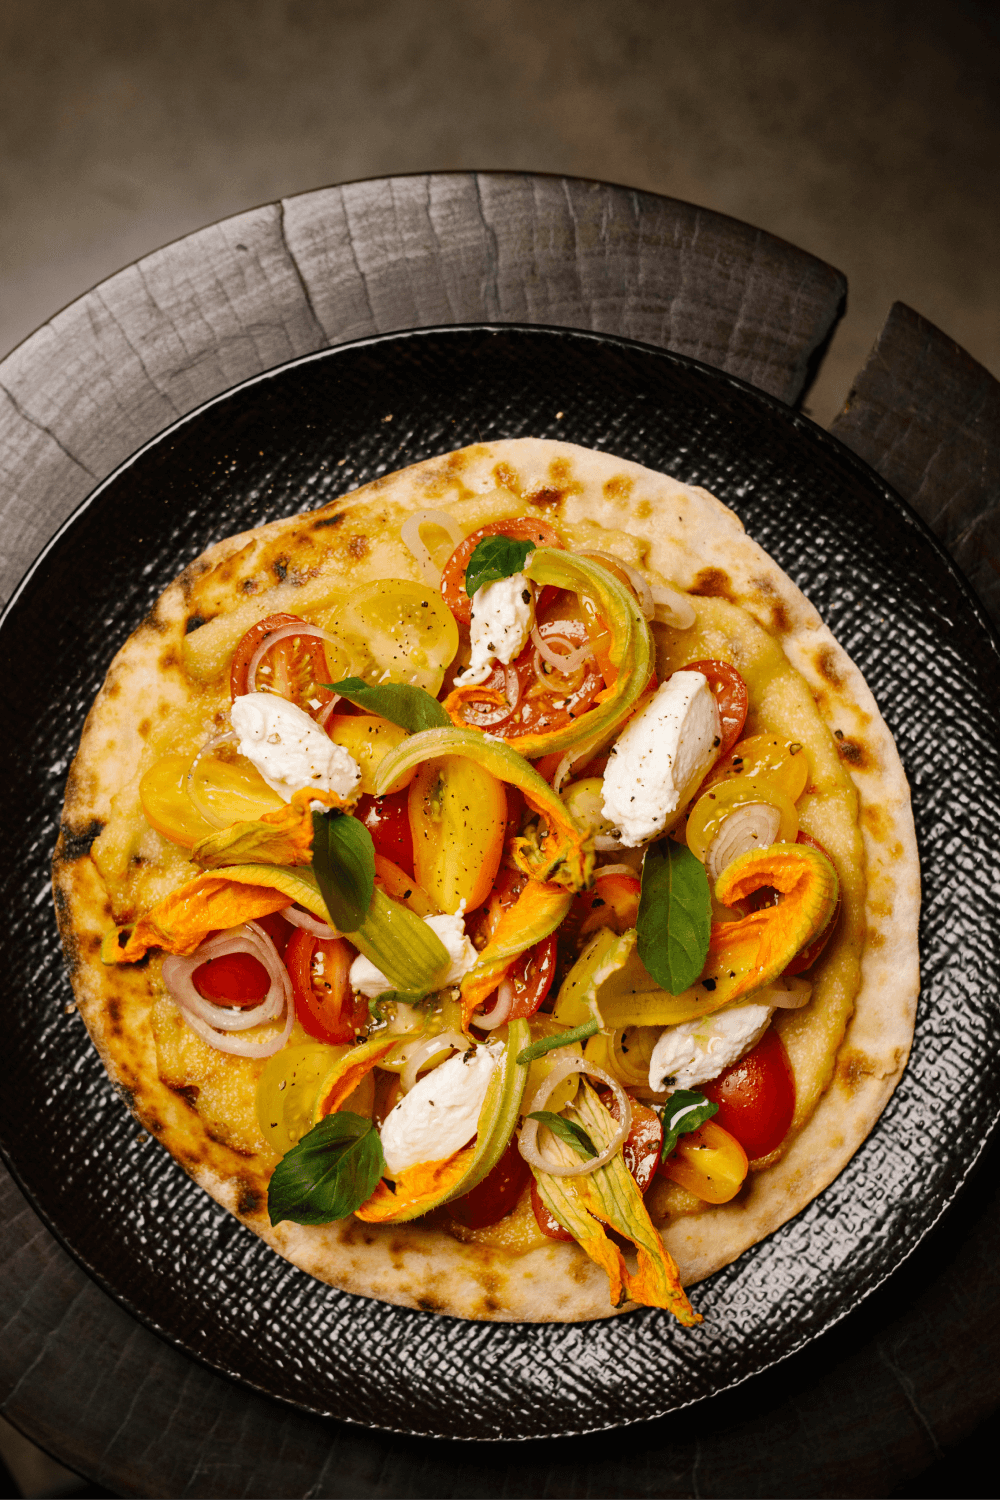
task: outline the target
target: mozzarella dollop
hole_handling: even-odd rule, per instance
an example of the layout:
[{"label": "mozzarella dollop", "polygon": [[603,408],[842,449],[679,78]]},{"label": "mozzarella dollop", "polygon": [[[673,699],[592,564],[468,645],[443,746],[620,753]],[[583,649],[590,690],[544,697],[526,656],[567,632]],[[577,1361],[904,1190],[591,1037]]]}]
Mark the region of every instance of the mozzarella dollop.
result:
[{"label": "mozzarella dollop", "polygon": [[393,1176],[418,1163],[445,1159],[465,1145],[476,1133],[481,1110],[492,1075],[503,1049],[494,1044],[475,1048],[454,1056],[419,1079],[388,1115],[381,1130],[381,1144],[388,1172]]},{"label": "mozzarella dollop", "polygon": [[720,716],[714,694],[702,672],[677,671],[660,687],[647,705],[630,720],[611,752],[603,784],[603,814],[620,832],[622,845],[632,848],[663,833],[676,818],[716,758],[721,736]]},{"label": "mozzarella dollop", "polygon": [[362,776],[358,764],[343,747],[333,743],[322,729],[306,712],[290,701],[271,693],[252,693],[235,698],[231,712],[231,723],[239,738],[238,752],[251,761],[268,785],[286,801],[290,801],[294,792],[306,788],[348,796]]},{"label": "mozzarella dollop", "polygon": [[[449,966],[438,987],[458,984],[478,960],[478,953],[465,932],[463,916],[459,913],[453,915],[443,914],[423,918],[440,939],[448,952]],[[369,959],[360,954],[351,965],[349,979],[352,989],[372,998],[392,988],[387,978]]]},{"label": "mozzarella dollop", "polygon": [[472,651],[469,667],[454,680],[458,686],[479,685],[490,675],[495,660],[506,665],[513,661],[524,648],[534,624],[534,588],[522,572],[482,586],[473,596],[470,635]]},{"label": "mozzarella dollop", "polygon": [[774,1007],[750,1002],[709,1016],[667,1028],[658,1039],[650,1058],[649,1087],[655,1091],[677,1088],[688,1089],[709,1081],[737,1061],[759,1041],[766,1029],[774,1012]]}]

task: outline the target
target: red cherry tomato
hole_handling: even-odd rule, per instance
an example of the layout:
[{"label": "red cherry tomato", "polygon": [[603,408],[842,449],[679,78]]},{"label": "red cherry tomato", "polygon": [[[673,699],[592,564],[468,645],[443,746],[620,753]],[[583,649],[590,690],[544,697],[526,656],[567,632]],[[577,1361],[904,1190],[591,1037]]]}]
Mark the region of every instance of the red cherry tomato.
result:
[{"label": "red cherry tomato", "polygon": [[487,536],[503,535],[515,540],[530,540],[538,546],[562,548],[563,544],[555,531],[543,522],[527,517],[490,523],[478,529],[465,538],[454,551],[442,570],[441,585],[442,597],[460,624],[471,624],[471,602],[465,588],[465,576],[469,561],[478,543]]},{"label": "red cherry tomato", "polygon": [[530,1169],[517,1148],[517,1141],[512,1139],[500,1160],[481,1182],[468,1193],[447,1205],[447,1212],[452,1219],[470,1229],[487,1227],[508,1216],[516,1205]]},{"label": "red cherry tomato", "polygon": [[259,1004],[265,997],[270,985],[268,973],[263,964],[251,954],[243,952],[222,955],[207,961],[194,970],[192,980],[197,991],[204,998],[216,1004],[248,1008]]},{"label": "red cherry tomato", "polygon": [[408,813],[409,790],[376,798],[366,793],[361,796],[353,814],[362,822],[372,836],[375,851],[398,866],[412,879],[414,874],[413,842]]},{"label": "red cherry tomato", "polygon": [[557,943],[555,935],[551,935],[536,944],[522,955],[507,976],[513,984],[514,1000],[509,1019],[525,1019],[535,1014],[543,1004],[551,989],[556,972],[557,960]]},{"label": "red cherry tomato", "polygon": [[[622,1150],[625,1166],[635,1181],[641,1193],[645,1193],[654,1177],[659,1163],[662,1144],[662,1125],[654,1110],[632,1099],[632,1122]],[[565,1241],[571,1240],[575,1237],[562,1227],[542,1200],[536,1182],[533,1178],[531,1188],[531,1203],[539,1229],[549,1238]],[[602,1101],[615,1119],[620,1118],[617,1098],[609,1093],[602,1096]]]},{"label": "red cherry tomato", "polygon": [[[322,641],[314,635],[300,637],[292,636],[281,639],[262,658],[257,668],[255,691],[271,691],[295,703],[308,712],[314,712],[331,701],[333,695],[329,689],[319,685],[327,681],[329,673]],[[307,623],[294,614],[277,613],[259,622],[248,630],[237,645],[230,666],[230,691],[233,699],[248,692],[249,668],[254,655],[266,638],[285,625]]]},{"label": "red cherry tomato", "polygon": [[739,672],[729,664],[716,659],[706,659],[690,663],[677,670],[700,672],[705,676],[716,698],[721,720],[721,739],[717,759],[727,756],[741,736],[748,711],[748,694],[745,682]]},{"label": "red cherry tomato", "polygon": [[571,942],[590,935],[601,927],[609,927],[620,936],[636,925],[641,887],[639,877],[619,873],[604,876],[598,868],[592,888],[577,895],[559,933]]},{"label": "red cherry tomato", "polygon": [[[812,966],[817,960],[825,948],[835,928],[840,914],[842,899],[838,889],[838,896],[834,912],[826,925],[807,947],[801,950],[790,963],[783,972],[783,977],[800,974]],[[797,842],[807,844],[830,857],[827,852],[819,842],[810,836],[800,831],[797,836]]]},{"label": "red cherry tomato", "polygon": [[288,942],[292,934],[296,929],[294,925],[285,918],[281,912],[275,912],[255,919],[256,924],[264,929],[276,948],[279,957],[283,959]]},{"label": "red cherry tomato", "polygon": [[349,983],[349,971],[355,952],[344,939],[320,939],[303,929],[297,929],[288,942],[284,959],[293,985],[297,1018],[308,1034],[327,1043],[338,1044],[353,1043],[368,1012],[364,998],[355,1006]]},{"label": "red cherry tomato", "polygon": [[704,1095],[720,1106],[714,1122],[735,1137],[751,1160],[767,1155],[779,1146],[788,1132],[795,1111],[795,1091],[794,1080],[785,1050],[777,1031],[771,1026],[758,1044],[740,1060],[701,1088]]}]

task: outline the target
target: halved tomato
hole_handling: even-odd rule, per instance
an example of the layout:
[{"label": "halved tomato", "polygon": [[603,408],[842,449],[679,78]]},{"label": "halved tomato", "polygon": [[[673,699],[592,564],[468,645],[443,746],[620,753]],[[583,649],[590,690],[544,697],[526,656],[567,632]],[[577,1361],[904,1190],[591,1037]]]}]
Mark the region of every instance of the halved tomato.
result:
[{"label": "halved tomato", "polygon": [[470,1229],[482,1228],[496,1223],[512,1212],[517,1203],[530,1169],[518,1150],[516,1139],[512,1139],[499,1161],[481,1182],[468,1193],[447,1205],[447,1212],[454,1221]]},{"label": "halved tomato", "polygon": [[353,1043],[358,1032],[367,1019],[367,1005],[363,997],[355,1005],[349,983],[349,971],[355,952],[343,938],[321,939],[299,928],[289,940],[285,954],[285,962],[293,986],[297,1018],[309,1035],[331,1044]]},{"label": "halved tomato", "polygon": [[218,1005],[247,1008],[257,1005],[265,998],[270,984],[269,974],[263,964],[249,952],[234,952],[210,959],[195,969],[191,977],[195,988],[202,997]]},{"label": "halved tomato", "polygon": [[[527,734],[551,733],[565,727],[592,707],[606,684],[592,656],[566,675],[543,659],[533,642],[529,643],[509,668],[497,663],[488,679],[475,690],[467,690],[461,710],[467,724],[504,738]],[[537,628],[543,640],[557,655],[568,656],[591,643],[586,624],[581,619],[561,618],[542,622]]]},{"label": "halved tomato", "polygon": [[[454,551],[442,570],[441,585],[442,597],[459,623],[467,625],[471,624],[471,602],[465,587],[465,575],[472,553],[483,538],[496,535],[503,535],[515,540],[531,540],[536,546],[562,548],[563,544],[555,530],[544,522],[528,517],[524,517],[490,523],[478,529],[465,538]],[[538,609],[542,607],[547,590],[543,590],[538,602]]]},{"label": "halved tomato", "polygon": [[379,797],[363,794],[354,810],[354,816],[363,823],[371,835],[376,853],[391,861],[411,877],[413,876],[413,845],[408,812],[408,789],[400,792]]},{"label": "halved tomato", "polygon": [[721,720],[721,739],[716,763],[727,756],[739,739],[745,723],[748,709],[748,694],[746,684],[738,671],[728,663],[714,659],[705,659],[686,664],[677,670],[703,673],[716,698]]},{"label": "halved tomato", "polygon": [[464,900],[467,913],[473,911],[486,900],[494,883],[502,854],[507,821],[507,803],[502,783],[471,759],[452,754],[425,762],[418,770],[408,792],[408,813],[413,842],[414,875],[419,884],[444,912],[455,913]]},{"label": "halved tomato", "polygon": [[658,1168],[659,1173],[674,1181],[706,1202],[717,1204],[728,1202],[740,1191],[748,1170],[747,1153],[734,1135],[710,1119],[694,1131],[681,1135],[674,1151]]},{"label": "halved tomato", "polygon": [[777,1032],[771,1026],[751,1051],[702,1088],[703,1095],[720,1106],[713,1121],[734,1136],[751,1159],[768,1155],[780,1145],[790,1128],[795,1109],[795,1090],[794,1079],[785,1049]]},{"label": "halved tomato", "polygon": [[[264,653],[256,667],[254,691],[274,693],[295,703],[306,711],[315,714],[332,700],[333,695],[329,688],[321,685],[329,681],[329,670],[322,640],[315,635],[305,634],[301,636],[292,634],[283,637]],[[233,699],[249,692],[249,669],[256,653],[268,638],[286,626],[299,624],[309,631],[308,623],[293,614],[276,613],[257,623],[248,630],[237,645],[230,667],[230,691]]]}]

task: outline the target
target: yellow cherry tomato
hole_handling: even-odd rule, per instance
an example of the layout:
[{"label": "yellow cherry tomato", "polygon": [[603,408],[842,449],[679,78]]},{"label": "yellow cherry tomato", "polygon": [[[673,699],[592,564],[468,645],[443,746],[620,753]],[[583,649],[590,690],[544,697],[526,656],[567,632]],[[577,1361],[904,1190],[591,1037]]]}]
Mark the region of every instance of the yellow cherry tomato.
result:
[{"label": "yellow cherry tomato", "polygon": [[414,874],[419,885],[444,912],[455,913],[464,900],[466,912],[475,910],[485,901],[493,886],[501,858],[507,817],[507,802],[503,784],[472,760],[463,756],[443,756],[420,765],[409,790],[408,811],[414,851]]},{"label": "yellow cherry tomato", "polygon": [[[331,740],[346,749],[361,768],[361,793],[375,795],[374,777],[381,760],[409,736],[406,730],[377,715],[357,715],[333,714],[327,722],[327,732]],[[410,782],[415,772],[415,767],[393,790],[400,790]]]},{"label": "yellow cherry tomato", "polygon": [[776,783],[765,777],[734,777],[713,783],[697,801],[688,818],[685,835],[689,849],[701,862],[705,861],[707,851],[725,818],[739,807],[752,803],[765,803],[779,809],[781,820],[777,842],[794,842],[798,832],[798,818],[793,801]]},{"label": "yellow cherry tomato", "polygon": [[708,1203],[723,1204],[734,1198],[742,1186],[748,1172],[748,1159],[742,1145],[728,1132],[709,1119],[696,1130],[680,1136],[676,1149],[668,1159],[658,1167],[659,1172]]},{"label": "yellow cherry tomato", "polygon": [[341,1057],[350,1050],[347,1046],[333,1047],[315,1041],[297,1045],[287,1046],[267,1060],[258,1081],[256,1099],[258,1123],[267,1142],[278,1155],[286,1155],[313,1126],[313,1112],[320,1085]]},{"label": "yellow cherry tomato", "polygon": [[384,580],[360,586],[351,599],[349,616],[344,625],[355,626],[377,668],[377,679],[423,687],[435,697],[441,689],[445,672],[457,653],[459,645],[458,629],[454,617],[437,591],[420,584],[403,580]]},{"label": "yellow cherry tomato", "polygon": [[147,820],[154,829],[176,844],[188,848],[223,826],[239,821],[257,819],[284,806],[283,800],[248,762],[231,763],[208,756],[202,758],[195,769],[199,802],[213,813],[218,822],[209,821],[195,806],[188,791],[188,772],[191,766],[191,756],[170,755],[156,762],[142,778],[139,789],[140,801]]},{"label": "yellow cherry tomato", "polygon": [[728,755],[717,763],[710,774],[710,783],[739,777],[764,778],[782,791],[795,803],[801,795],[809,779],[810,771],[808,755],[801,743],[786,740],[774,735],[758,734],[739,741]]}]

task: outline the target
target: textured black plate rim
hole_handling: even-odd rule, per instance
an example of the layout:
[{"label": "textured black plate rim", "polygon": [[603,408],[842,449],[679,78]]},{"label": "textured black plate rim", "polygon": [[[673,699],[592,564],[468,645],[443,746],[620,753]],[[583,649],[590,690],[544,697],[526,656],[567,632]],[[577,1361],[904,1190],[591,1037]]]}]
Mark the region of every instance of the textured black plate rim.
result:
[{"label": "textured black plate rim", "polygon": [[[157,433],[121,463],[78,504],[26,570],[0,615],[0,632],[52,552],[60,546],[82,516],[128,470],[189,423],[241,392],[298,368],[361,349],[404,344],[424,337],[466,333],[552,335],[655,357],[679,368],[689,367],[766,408],[855,471],[865,484],[875,486],[898,516],[931,549],[956,584],[996,654],[1000,657],[1000,636],[964,574],[922,518],[875,470],[805,415],[741,379],[695,359],[632,339],[548,325],[472,323],[386,333],[319,350],[270,368],[210,398]],[[476,1437],[361,1421],[281,1394],[189,1344],[138,1306],[73,1246],[69,1234],[38,1201],[30,1183],[19,1170],[11,1146],[0,1136],[0,1156],[34,1211],[65,1250],[103,1291],[154,1334],[204,1367],[283,1406],[326,1420],[367,1430],[440,1441],[476,1443],[527,1442],[579,1437],[645,1424],[731,1391],[782,1363],[830,1331],[878,1290],[914,1253],[962,1191],[1000,1124],[1000,1099],[990,1121],[952,1188],[940,1198],[935,1214],[923,1224],[913,1241],[901,1248],[896,1258],[843,1306],[830,1313],[820,1328],[807,1332],[782,1351],[703,1394],[672,1402],[657,1414],[548,1433],[541,1439],[535,1434]],[[427,1316],[463,1325],[468,1321],[430,1312]],[[754,1244],[739,1259],[754,1255]],[[865,1141],[879,1129],[877,1120]],[[784,1231],[782,1224],[767,1239]]]}]

